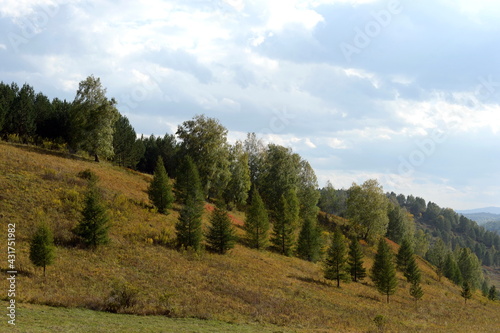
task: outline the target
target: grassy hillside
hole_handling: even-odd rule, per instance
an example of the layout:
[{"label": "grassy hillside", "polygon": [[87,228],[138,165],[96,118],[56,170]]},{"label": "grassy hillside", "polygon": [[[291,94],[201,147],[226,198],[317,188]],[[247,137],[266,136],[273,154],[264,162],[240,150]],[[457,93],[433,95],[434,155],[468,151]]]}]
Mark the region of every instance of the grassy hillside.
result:
[{"label": "grassy hillside", "polygon": [[[25,304],[25,313],[18,318],[18,324],[44,328],[44,315],[57,311],[29,304],[101,310],[108,308],[110,291],[119,287],[136,296],[136,304],[119,312],[143,315],[165,315],[178,318],[196,318],[242,325],[242,331],[254,325],[275,325],[292,330],[326,332],[364,332],[377,330],[373,319],[378,315],[384,316],[386,331],[412,331],[497,332],[500,302],[488,301],[477,293],[465,306],[457,287],[446,280],[439,282],[431,267],[424,260],[418,260],[423,273],[424,299],[416,306],[408,294],[409,287],[399,272],[399,289],[388,305],[370,282],[345,284],[339,289],[322,278],[322,266],[268,252],[258,252],[239,244],[227,255],[181,253],[169,247],[174,237],[174,224],[178,216],[178,207],[167,216],[157,214],[150,206],[145,192],[150,177],[103,163],[99,164],[29,147],[19,147],[0,143],[0,218],[4,227],[0,231],[0,239],[7,239],[6,223],[16,223],[18,283],[17,300]],[[76,175],[87,168],[97,174],[112,216],[110,244],[91,251],[74,247],[71,230],[77,223],[86,183]],[[55,263],[48,267],[46,278],[28,260],[29,240],[37,221],[44,218],[52,225],[58,245]],[[112,329],[122,317],[71,310],[65,316],[78,322],[84,313]],[[144,317],[129,316],[123,322],[138,320],[146,324],[156,325],[164,321],[156,316]],[[238,213],[231,214],[240,234],[244,214]],[[374,249],[365,246],[366,266],[371,266]],[[7,279],[1,279],[0,288],[7,290]],[[2,259],[0,267],[5,271],[8,263]],[[193,328],[195,332],[209,330]]]}]

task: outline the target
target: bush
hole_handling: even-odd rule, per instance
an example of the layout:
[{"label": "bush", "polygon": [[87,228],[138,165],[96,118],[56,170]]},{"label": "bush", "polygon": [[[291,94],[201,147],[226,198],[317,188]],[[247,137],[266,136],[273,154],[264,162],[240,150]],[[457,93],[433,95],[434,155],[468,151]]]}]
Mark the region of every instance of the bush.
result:
[{"label": "bush", "polygon": [[133,307],[137,302],[138,289],[126,282],[119,281],[115,281],[112,285],[112,289],[108,297],[106,302],[105,311],[116,313],[123,310]]},{"label": "bush", "polygon": [[99,179],[97,175],[91,170],[90,169],[86,169],[86,170],[81,171],[78,173],[78,177],[89,181],[95,181],[95,182]]}]

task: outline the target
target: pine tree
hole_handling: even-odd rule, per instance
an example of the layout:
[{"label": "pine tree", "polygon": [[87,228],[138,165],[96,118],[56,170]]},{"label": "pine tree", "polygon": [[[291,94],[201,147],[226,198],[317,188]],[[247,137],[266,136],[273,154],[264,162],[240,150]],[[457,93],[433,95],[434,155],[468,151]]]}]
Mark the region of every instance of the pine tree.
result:
[{"label": "pine tree", "polygon": [[345,238],[339,228],[334,233],[332,238],[332,242],[327,254],[325,274],[325,278],[332,280],[337,280],[337,287],[340,287],[340,280],[348,281],[349,277],[349,268],[347,264],[347,250],[345,242]]},{"label": "pine tree", "polygon": [[225,210],[217,206],[211,214],[210,222],[211,224],[207,236],[207,241],[210,249],[214,252],[221,254],[225,254],[226,252],[234,247],[235,239],[235,231],[230,219]]},{"label": "pine tree", "polygon": [[187,196],[187,197],[184,205],[180,212],[179,219],[175,226],[176,232],[177,244],[179,248],[190,248],[197,252],[200,248],[202,237],[202,228],[201,230],[202,223],[203,203],[192,194]]},{"label": "pine tree", "polygon": [[402,243],[400,247],[396,257],[397,261],[397,267],[400,271],[405,272],[407,266],[414,254],[410,241],[406,238],[404,238]]},{"label": "pine tree", "polygon": [[497,299],[497,293],[495,285],[494,286],[493,284],[489,290],[488,295],[488,299],[493,300],[493,301]]},{"label": "pine tree", "polygon": [[413,254],[410,258],[408,263],[407,263],[405,271],[403,272],[405,277],[406,277],[407,281],[413,284],[415,283],[419,283],[421,279],[421,273],[418,265],[414,255]]},{"label": "pine tree", "polygon": [[446,277],[455,283],[455,284],[460,285],[462,282],[462,276],[460,270],[456,261],[452,253],[448,253],[445,260],[444,266],[444,270],[443,272],[445,277]]},{"label": "pine tree", "polygon": [[464,299],[466,305],[467,300],[472,298],[472,294],[470,284],[468,281],[466,281],[462,284],[462,288],[461,295]]},{"label": "pine tree", "polygon": [[85,246],[95,249],[98,245],[105,244],[109,241],[108,237],[109,219],[106,208],[102,202],[100,191],[95,182],[90,181],[88,190],[85,197],[84,208],[82,212],[82,219],[73,232],[78,236],[79,236]]},{"label": "pine tree", "polygon": [[252,199],[251,204],[248,210],[246,219],[244,227],[246,232],[246,236],[248,240],[250,246],[259,250],[264,249],[268,246],[269,230],[270,227],[268,215],[266,210],[262,199],[258,191],[254,188],[252,192]]},{"label": "pine tree", "polygon": [[315,262],[319,259],[321,246],[320,241],[320,233],[315,222],[311,217],[307,217],[304,222],[300,231],[298,240],[297,249],[297,253],[300,258],[313,262]]},{"label": "pine tree", "polygon": [[295,241],[295,231],[299,213],[299,205],[295,190],[291,189],[285,194],[281,196],[280,203],[280,208],[273,226],[274,235],[271,241],[278,251],[282,254],[288,256],[292,255],[293,248]]},{"label": "pine tree", "polygon": [[397,286],[396,270],[395,269],[393,256],[387,243],[383,237],[379,241],[377,253],[375,256],[375,260],[371,270],[371,278],[375,284],[379,292],[387,296],[387,303],[389,303],[389,296],[395,293]]},{"label": "pine tree", "polygon": [[356,282],[365,278],[366,276],[366,270],[363,266],[363,259],[364,255],[363,254],[361,245],[357,239],[352,239],[349,249],[349,255],[348,264],[350,267],[350,273],[353,281]]},{"label": "pine tree", "polygon": [[409,290],[410,295],[414,298],[415,302],[416,302],[422,298],[423,296],[423,291],[419,283],[417,282],[412,282],[412,283]]},{"label": "pine tree", "polygon": [[29,257],[31,261],[35,266],[39,267],[43,267],[43,271],[44,277],[46,272],[46,266],[52,264],[54,259],[54,247],[53,236],[52,232],[45,222],[42,222],[37,228],[31,240],[30,247],[30,252]]},{"label": "pine tree", "polygon": [[183,159],[177,171],[176,186],[177,193],[176,197],[181,204],[185,204],[189,195],[195,200],[199,201],[203,201],[204,197],[201,185],[200,177],[196,166],[191,157],[187,155]]},{"label": "pine tree", "polygon": [[164,166],[163,160],[160,156],[157,161],[157,164],[155,169],[153,178],[148,189],[149,200],[150,199],[161,214],[166,214],[168,209],[171,209],[174,198],[169,178]]}]

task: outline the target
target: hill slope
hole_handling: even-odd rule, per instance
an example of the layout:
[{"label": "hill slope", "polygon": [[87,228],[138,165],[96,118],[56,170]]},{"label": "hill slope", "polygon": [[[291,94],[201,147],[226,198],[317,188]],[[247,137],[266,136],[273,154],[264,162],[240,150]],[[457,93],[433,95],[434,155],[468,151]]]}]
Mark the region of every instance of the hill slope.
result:
[{"label": "hill slope", "polygon": [[[415,331],[494,332],[498,330],[499,302],[490,302],[477,293],[465,307],[457,287],[445,279],[440,283],[430,266],[424,260],[418,260],[423,273],[424,298],[416,307],[408,293],[409,286],[398,272],[399,288],[388,305],[369,282],[345,284],[339,289],[323,279],[321,265],[283,256],[270,252],[260,252],[249,249],[240,244],[228,255],[182,253],[168,247],[174,236],[174,225],[179,211],[175,209],[167,216],[159,215],[149,206],[146,190],[150,176],[122,169],[103,163],[99,164],[29,147],[17,147],[0,142],[0,218],[4,224],[16,223],[18,285],[17,302],[67,307],[82,307],[101,310],[107,307],[111,290],[121,284],[129,294],[136,294],[136,302],[121,312],[140,314],[165,314],[176,317],[189,317],[237,323],[262,323],[304,329],[319,329],[323,332],[332,331],[364,332],[376,329],[373,319],[382,314],[387,320],[386,329],[394,331]],[[113,221],[110,231],[111,243],[92,252],[72,246],[71,231],[78,221],[85,184],[77,175],[81,170],[90,169],[98,175]],[[28,260],[29,239],[36,223],[42,218],[46,219],[54,230],[58,245],[55,263],[47,268],[47,277],[43,277],[40,270],[34,268]],[[366,266],[371,266],[374,249],[365,246]],[[235,212],[232,219],[237,222],[245,218],[242,213]],[[0,239],[7,239],[7,228],[1,228]],[[8,289],[6,278],[1,280],[0,288]],[[2,260],[1,268],[6,271],[7,262]]]}]

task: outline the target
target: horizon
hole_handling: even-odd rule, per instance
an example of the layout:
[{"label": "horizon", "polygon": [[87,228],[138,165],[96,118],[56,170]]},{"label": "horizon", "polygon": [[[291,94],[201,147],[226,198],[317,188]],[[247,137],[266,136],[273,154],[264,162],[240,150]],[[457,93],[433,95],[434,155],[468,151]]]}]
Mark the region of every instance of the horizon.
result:
[{"label": "horizon", "polygon": [[174,134],[178,125],[199,113],[218,119],[228,130],[228,141],[233,142],[254,131],[262,140],[290,147],[314,167],[321,188],[329,180],[337,190],[375,177],[386,191],[416,196],[456,211],[500,206],[499,142],[500,132],[500,69],[494,55],[500,51],[500,5],[491,1],[425,1],[327,0],[257,1],[250,3],[240,0],[206,2],[194,1],[151,1],[147,4],[122,2],[87,3],[49,0],[19,1],[8,0],[0,11],[0,25],[5,33],[0,37],[1,77],[3,82],[27,83],[51,98],[73,100],[80,81],[92,74],[100,78],[110,97],[116,97],[119,111],[128,117],[137,133],[161,135]]}]

